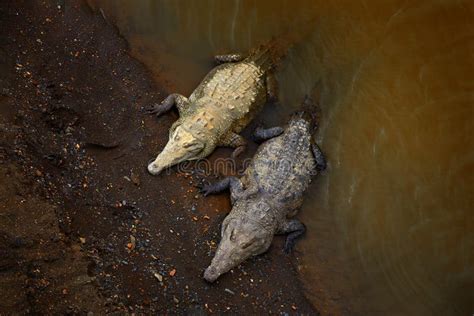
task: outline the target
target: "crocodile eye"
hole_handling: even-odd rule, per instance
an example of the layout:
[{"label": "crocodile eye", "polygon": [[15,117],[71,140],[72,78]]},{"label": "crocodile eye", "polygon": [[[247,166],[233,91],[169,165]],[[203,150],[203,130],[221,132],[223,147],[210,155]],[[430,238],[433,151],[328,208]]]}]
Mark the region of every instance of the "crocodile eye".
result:
[{"label": "crocodile eye", "polygon": [[251,241],[245,243],[241,246],[243,250],[244,249],[245,249],[251,246],[253,242]]}]

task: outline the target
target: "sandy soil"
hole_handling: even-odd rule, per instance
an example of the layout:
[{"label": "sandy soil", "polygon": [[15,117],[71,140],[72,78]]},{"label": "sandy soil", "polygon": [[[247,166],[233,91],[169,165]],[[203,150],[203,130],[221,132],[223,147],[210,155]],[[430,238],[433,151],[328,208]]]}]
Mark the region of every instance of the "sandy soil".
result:
[{"label": "sandy soil", "polygon": [[[212,257],[219,239],[220,224],[230,208],[227,194],[203,199],[196,187],[202,180],[215,180],[197,172],[184,173],[173,170],[170,175],[149,176],[144,166],[166,144],[169,127],[178,116],[174,112],[157,119],[142,112],[144,108],[162,99],[166,94],[152,79],[146,68],[129,55],[127,44],[102,16],[92,12],[84,2],[5,1],[0,4],[0,298],[0,314],[70,314],[139,313],[146,312],[203,314],[212,313],[261,313],[318,314],[305,297],[297,277],[298,253],[287,256],[282,251],[283,237],[277,237],[268,253],[243,264],[211,285],[202,280],[202,274]],[[210,159],[228,156],[231,150],[219,149]]]}]

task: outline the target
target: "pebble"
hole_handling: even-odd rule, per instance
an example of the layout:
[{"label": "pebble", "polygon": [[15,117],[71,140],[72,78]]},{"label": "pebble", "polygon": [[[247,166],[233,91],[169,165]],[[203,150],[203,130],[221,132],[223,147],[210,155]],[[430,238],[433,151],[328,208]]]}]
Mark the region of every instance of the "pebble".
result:
[{"label": "pebble", "polygon": [[227,288],[225,288],[224,291],[232,295],[236,295],[234,294],[236,293],[231,290]]},{"label": "pebble", "polygon": [[127,248],[131,250],[135,249],[136,245],[136,238],[132,235],[130,235],[130,241],[127,245]]},{"label": "pebble", "polygon": [[163,280],[163,279],[162,275],[156,272],[153,272],[154,277],[160,282],[164,281]]}]

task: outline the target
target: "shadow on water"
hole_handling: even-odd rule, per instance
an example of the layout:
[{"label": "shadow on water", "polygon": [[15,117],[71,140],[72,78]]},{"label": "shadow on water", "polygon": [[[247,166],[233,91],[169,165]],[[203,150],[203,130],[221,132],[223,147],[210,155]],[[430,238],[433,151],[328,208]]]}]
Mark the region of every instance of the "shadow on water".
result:
[{"label": "shadow on water", "polygon": [[302,279],[315,306],[324,314],[438,314],[469,314],[474,312],[474,220],[472,214],[474,202],[474,132],[473,128],[474,80],[474,5],[472,1],[321,1],[317,0],[279,1],[121,1],[90,1],[113,23],[130,42],[132,53],[150,67],[156,78],[171,91],[189,94],[211,67],[211,56],[217,53],[243,51],[283,32],[311,29],[289,51],[278,74],[281,106],[266,109],[262,116],[267,124],[284,123],[305,94],[317,87],[323,114],[318,139],[330,162],[329,170],[313,184],[300,215],[308,227],[308,235],[298,246],[303,254]]}]

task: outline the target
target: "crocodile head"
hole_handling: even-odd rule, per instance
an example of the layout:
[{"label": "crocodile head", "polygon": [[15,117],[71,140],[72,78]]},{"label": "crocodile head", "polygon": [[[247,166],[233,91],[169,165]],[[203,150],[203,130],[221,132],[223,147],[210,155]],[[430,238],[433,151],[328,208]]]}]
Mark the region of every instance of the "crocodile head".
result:
[{"label": "crocodile head", "polygon": [[161,153],[157,157],[157,158],[148,165],[148,170],[152,175],[156,175],[166,168],[177,164],[184,161],[190,160],[199,159],[201,153],[205,146],[203,142],[181,126],[178,126],[170,135],[169,141]]},{"label": "crocodile head", "polygon": [[[249,218],[249,213],[242,216],[234,217],[228,216],[223,222],[221,230],[221,240],[215,255],[209,267],[205,270],[204,275],[205,280],[209,282],[213,282],[221,275],[227,272],[238,265],[245,260],[250,257],[258,255],[266,251],[269,247],[272,241],[274,233],[272,229],[268,227],[264,224],[253,218]],[[233,213],[236,207],[244,207],[247,205],[241,205],[237,202],[234,206]],[[257,204],[253,204],[258,208]]]}]

